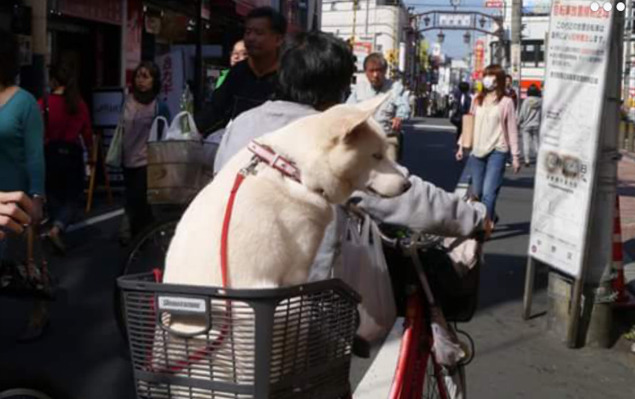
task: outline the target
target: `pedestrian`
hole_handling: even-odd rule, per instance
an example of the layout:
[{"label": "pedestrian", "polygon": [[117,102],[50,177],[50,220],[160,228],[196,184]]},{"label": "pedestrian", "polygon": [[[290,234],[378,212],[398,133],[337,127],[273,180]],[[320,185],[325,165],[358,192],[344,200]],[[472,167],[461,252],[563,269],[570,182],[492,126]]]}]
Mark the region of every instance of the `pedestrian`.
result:
[{"label": "pedestrian", "polygon": [[287,22],[283,15],[271,7],[260,7],[254,9],[247,15],[245,23],[244,42],[249,56],[244,60],[234,65],[229,72],[224,82],[214,94],[210,105],[196,116],[196,123],[199,131],[206,136],[224,127],[233,119],[242,113],[261,104],[270,99],[274,92],[278,63],[279,51],[283,43],[287,28]]},{"label": "pedestrian", "polygon": [[533,152],[537,158],[539,147],[539,138],[541,122],[541,116],[542,102],[540,89],[533,83],[528,89],[527,93],[527,97],[522,104],[518,116],[518,121],[519,129],[522,135],[523,141],[524,162],[526,167],[530,165],[532,146]]},{"label": "pedestrian", "polygon": [[[339,103],[347,89],[355,68],[350,49],[346,43],[332,35],[321,32],[300,33],[287,44],[282,55],[275,101],[270,101],[239,116],[229,127],[217,156],[217,171],[252,140],[283,127],[296,120],[327,109]],[[361,200],[359,206],[380,220],[408,227],[418,231],[450,236],[470,236],[479,232],[486,226],[484,207],[467,203],[457,196],[451,195],[416,176],[410,175],[411,188],[399,197],[386,199],[359,193]],[[339,249],[345,224],[342,211],[336,211],[334,220],[328,226],[310,272],[309,281],[316,281],[328,278],[333,268],[339,261]],[[358,355],[367,355],[367,348],[358,343],[355,347]]]},{"label": "pedestrian", "polygon": [[123,106],[123,114],[121,120],[123,131],[123,158],[122,156],[125,196],[125,211],[130,230],[122,229],[120,239],[122,244],[126,244],[130,238],[138,234],[154,220],[151,208],[147,201],[147,152],[148,148],[147,144],[152,123],[157,116],[163,116],[170,122],[170,112],[166,104],[158,98],[161,86],[160,70],[153,61],[142,61],[133,72],[133,82],[131,94],[127,96]]},{"label": "pedestrian", "polygon": [[[32,95],[15,84],[20,65],[18,60],[19,48],[14,34],[0,28],[0,192],[23,192],[32,197],[29,215],[32,225],[39,226],[42,219],[45,189],[44,137],[42,116],[36,100]],[[47,305],[43,302],[37,301],[31,310],[27,326],[19,340],[31,340],[40,336],[48,322]],[[18,259],[15,254],[19,251],[18,240],[8,243],[4,239],[0,249],[0,261],[10,261],[23,262],[24,258]],[[43,275],[33,272],[36,279]],[[47,279],[42,279],[36,283],[45,283]]]},{"label": "pedestrian", "polygon": [[514,108],[517,109],[518,107],[518,96],[515,89],[513,87],[513,80],[511,75],[507,74],[505,77],[505,96],[507,96],[511,98],[513,102]]},{"label": "pedestrian", "polygon": [[245,45],[244,40],[241,39],[236,42],[233,47],[230,56],[230,67],[222,71],[215,85],[215,89],[218,89],[224,82],[229,72],[231,67],[235,66],[237,63],[246,59],[248,55]]},{"label": "pedestrian", "polygon": [[453,108],[450,120],[453,125],[457,127],[457,133],[456,140],[458,144],[461,135],[463,126],[462,121],[464,115],[470,113],[472,102],[472,98],[469,93],[470,91],[470,85],[466,82],[460,82],[458,88],[454,93]]},{"label": "pedestrian", "polygon": [[[505,164],[511,153],[514,174],[520,170],[517,122],[512,99],[505,95],[505,72],[499,65],[490,65],[484,70],[483,91],[475,98],[473,108],[475,114],[472,151],[468,161],[468,166],[472,179],[472,193],[486,205],[488,217],[495,223],[498,219],[495,210],[496,201],[503,179]],[[460,144],[456,154],[456,160],[463,160],[464,149]]]},{"label": "pedestrian", "polygon": [[84,150],[91,154],[93,139],[88,107],[80,96],[75,69],[65,64],[58,64],[51,67],[50,78],[51,94],[42,98],[39,104],[44,114],[45,136],[46,188],[49,214],[52,226],[45,235],[59,252],[63,254],[67,250],[61,235],[72,221],[80,205],[81,197],[83,193],[85,175]]},{"label": "pedestrian", "polygon": [[360,79],[353,90],[346,103],[352,104],[361,102],[382,94],[390,92],[391,94],[390,98],[382,104],[374,116],[375,120],[381,125],[387,137],[389,146],[388,155],[391,159],[396,161],[399,157],[402,124],[404,120],[408,119],[410,114],[409,106],[403,95],[403,85],[395,83],[386,77],[387,68],[388,66],[387,62],[381,53],[372,53],[365,58],[363,65],[366,79]]}]

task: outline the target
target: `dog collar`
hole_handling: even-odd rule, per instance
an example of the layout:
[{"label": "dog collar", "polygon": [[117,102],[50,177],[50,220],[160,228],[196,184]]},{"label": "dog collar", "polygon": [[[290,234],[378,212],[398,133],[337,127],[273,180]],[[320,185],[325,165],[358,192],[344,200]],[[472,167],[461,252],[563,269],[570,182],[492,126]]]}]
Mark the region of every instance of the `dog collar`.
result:
[{"label": "dog collar", "polygon": [[273,168],[279,171],[284,175],[298,182],[301,182],[301,174],[295,163],[289,160],[277,153],[270,147],[259,143],[254,140],[252,140],[247,147],[259,160],[264,162]]}]

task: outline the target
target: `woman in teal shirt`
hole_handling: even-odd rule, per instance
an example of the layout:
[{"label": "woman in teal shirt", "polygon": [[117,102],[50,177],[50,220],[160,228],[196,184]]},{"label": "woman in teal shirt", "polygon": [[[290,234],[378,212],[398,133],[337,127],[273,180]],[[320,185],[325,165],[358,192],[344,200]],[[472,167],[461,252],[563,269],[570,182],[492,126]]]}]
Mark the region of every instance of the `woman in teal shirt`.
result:
[{"label": "woman in teal shirt", "polygon": [[43,148],[43,126],[42,115],[35,99],[31,94],[15,85],[15,78],[19,70],[19,66],[17,58],[18,48],[14,38],[9,32],[0,29],[0,191],[22,191],[35,198],[35,205],[32,218],[35,222],[41,221],[45,169]]},{"label": "woman in teal shirt", "polygon": [[[33,198],[33,206],[30,212],[30,220],[36,227],[42,219],[43,198],[45,187],[45,177],[43,123],[39,106],[33,96],[15,85],[15,79],[19,71],[18,47],[13,35],[5,30],[0,29],[0,192],[23,191]],[[48,321],[47,304],[38,300],[30,311],[28,326],[19,339],[25,341],[35,339],[40,336]],[[3,259],[7,240],[0,240],[0,262]]]}]

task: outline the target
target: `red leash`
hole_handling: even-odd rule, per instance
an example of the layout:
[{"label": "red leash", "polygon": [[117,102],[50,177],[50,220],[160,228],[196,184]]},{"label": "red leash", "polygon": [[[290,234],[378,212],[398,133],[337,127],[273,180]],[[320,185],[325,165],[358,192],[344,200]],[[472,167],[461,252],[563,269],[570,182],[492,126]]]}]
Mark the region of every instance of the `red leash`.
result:
[{"label": "red leash", "polygon": [[[230,223],[235,200],[238,190],[245,178],[247,171],[242,169],[237,175],[227,203],[222,230],[220,254],[221,262],[221,268],[223,288],[227,288],[228,284],[228,259],[227,248]],[[174,373],[178,373],[188,366],[194,363],[204,359],[222,344],[229,330],[229,322],[221,327],[219,335],[212,344],[195,352],[194,354],[189,356],[187,360],[180,360],[174,365],[160,371]],[[226,299],[227,314],[231,319],[231,302]],[[160,279],[160,274],[155,272],[155,278]]]}]

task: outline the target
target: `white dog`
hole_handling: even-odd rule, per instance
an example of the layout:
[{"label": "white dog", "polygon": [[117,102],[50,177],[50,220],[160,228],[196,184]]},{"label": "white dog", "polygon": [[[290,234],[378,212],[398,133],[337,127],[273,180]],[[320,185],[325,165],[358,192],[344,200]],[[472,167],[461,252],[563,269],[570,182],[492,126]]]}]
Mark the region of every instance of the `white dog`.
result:
[{"label": "white dog", "polygon": [[[397,196],[409,188],[409,181],[385,155],[387,145],[381,128],[371,117],[377,107],[388,97],[380,96],[355,105],[338,105],[322,113],[303,118],[257,140],[293,162],[301,171],[301,184],[285,176],[278,171],[263,163],[257,166],[254,174],[248,175],[237,193],[228,236],[228,285],[233,288],[271,288],[305,283],[312,263],[327,226],[333,218],[331,205],[345,202],[354,190],[365,190],[387,197]],[[247,149],[243,149],[231,159],[212,182],[201,191],[186,211],[178,225],[167,254],[164,279],[165,283],[211,286],[222,286],[220,260],[221,231],[229,195],[238,172],[250,163],[253,154]]]},{"label": "white dog", "polygon": [[[262,162],[248,174],[237,192],[228,235],[228,286],[232,288],[273,288],[306,283],[311,266],[327,226],[333,218],[332,204],[344,203],[355,190],[366,190],[385,197],[397,196],[409,188],[410,182],[385,155],[387,146],[381,127],[370,117],[387,96],[381,96],[356,105],[338,105],[325,112],[304,118],[256,140],[292,162],[299,171],[299,182]],[[167,254],[164,283],[222,287],[220,252],[222,227],[227,205],[237,174],[251,163],[254,154],[247,149],[243,149],[233,157],[212,182],[201,191],[186,211],[178,225]],[[213,361],[194,362],[191,367],[197,370],[196,377],[227,381],[249,381],[248,365],[254,365],[254,349],[249,343],[254,341],[254,321],[250,310],[237,304],[232,306],[231,345],[223,343],[212,355]],[[174,315],[165,321],[175,331],[197,336],[193,340],[165,336],[160,330],[154,345],[154,361],[186,361],[184,349],[203,350],[212,342],[227,342],[218,338],[224,328],[223,315],[227,309],[223,301],[212,303],[212,317],[214,324],[207,333],[203,319],[194,316]],[[288,341],[285,348],[278,348],[278,355],[287,358],[306,356],[306,348],[299,350],[295,343],[306,339],[306,329],[300,335],[292,332],[301,330],[298,318],[286,327],[294,338]],[[165,343],[174,349],[164,351]]]}]

